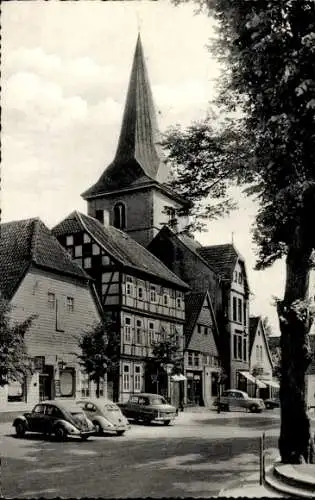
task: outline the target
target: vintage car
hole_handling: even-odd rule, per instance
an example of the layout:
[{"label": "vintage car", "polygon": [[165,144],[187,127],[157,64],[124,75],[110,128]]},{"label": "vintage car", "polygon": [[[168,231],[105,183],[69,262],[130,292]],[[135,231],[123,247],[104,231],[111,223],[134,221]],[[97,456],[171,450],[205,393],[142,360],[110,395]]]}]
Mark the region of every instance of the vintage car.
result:
[{"label": "vintage car", "polygon": [[77,436],[84,440],[95,433],[95,429],[91,420],[89,420],[81,408],[72,401],[45,401],[35,405],[32,411],[16,417],[12,425],[15,427],[17,437],[23,437],[26,432],[35,432],[42,433],[46,435],[53,435],[59,440],[63,440],[68,436]]},{"label": "vintage car", "polygon": [[279,408],[280,406],[280,401],[279,397],[275,397],[273,398],[269,398],[264,400],[264,402],[266,409],[270,409]]},{"label": "vintage car", "polygon": [[145,423],[151,423],[152,421],[161,422],[168,426],[175,418],[176,414],[176,408],[168,403],[163,396],[155,394],[145,393],[131,394],[128,402],[119,404],[122,412],[128,419],[132,419],[136,421],[142,421]]},{"label": "vintage car", "polygon": [[116,404],[109,400],[103,398],[95,399],[87,399],[83,398],[76,401],[76,404],[80,406],[88,417],[93,423],[97,434],[108,433],[114,433],[118,435],[123,435],[130,426],[128,421]]},{"label": "vintage car", "polygon": [[235,409],[245,409],[251,412],[261,412],[265,407],[263,400],[259,398],[253,398],[249,396],[246,392],[234,389],[230,389],[223,392],[220,398],[215,401],[215,405],[220,407],[220,409],[228,411]]}]

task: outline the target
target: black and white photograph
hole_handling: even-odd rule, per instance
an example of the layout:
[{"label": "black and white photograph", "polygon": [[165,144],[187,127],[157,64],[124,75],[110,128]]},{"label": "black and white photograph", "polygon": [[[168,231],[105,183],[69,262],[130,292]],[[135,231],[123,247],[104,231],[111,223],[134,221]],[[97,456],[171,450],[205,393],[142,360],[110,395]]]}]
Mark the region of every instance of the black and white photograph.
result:
[{"label": "black and white photograph", "polygon": [[315,0],[48,0],[3,1],[1,7],[1,175],[0,248],[0,498],[276,498],[315,498]]}]

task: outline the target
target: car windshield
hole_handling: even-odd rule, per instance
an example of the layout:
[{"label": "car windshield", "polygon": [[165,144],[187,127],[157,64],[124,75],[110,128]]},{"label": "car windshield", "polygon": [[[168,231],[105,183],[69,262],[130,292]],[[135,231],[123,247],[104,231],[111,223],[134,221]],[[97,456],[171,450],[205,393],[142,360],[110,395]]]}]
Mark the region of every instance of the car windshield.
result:
[{"label": "car windshield", "polygon": [[150,401],[152,405],[156,405],[167,404],[166,400],[162,397],[155,397],[150,400]]}]

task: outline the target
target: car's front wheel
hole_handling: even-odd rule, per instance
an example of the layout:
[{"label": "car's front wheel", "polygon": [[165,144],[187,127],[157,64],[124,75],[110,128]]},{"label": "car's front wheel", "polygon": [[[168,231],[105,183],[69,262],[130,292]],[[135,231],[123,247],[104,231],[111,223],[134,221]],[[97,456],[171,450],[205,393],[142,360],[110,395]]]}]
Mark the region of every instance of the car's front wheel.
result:
[{"label": "car's front wheel", "polygon": [[265,403],[266,410],[267,409],[272,409],[272,405],[269,403]]},{"label": "car's front wheel", "polygon": [[169,425],[171,421],[172,420],[166,420],[163,422],[165,426]]},{"label": "car's front wheel", "polygon": [[17,422],[15,426],[16,436],[20,438],[24,436],[26,431],[26,428],[24,423],[22,422]]},{"label": "car's front wheel", "polygon": [[121,436],[126,432],[123,430],[119,430],[121,431],[116,431],[117,435],[117,436]]},{"label": "car's front wheel", "polygon": [[54,432],[55,436],[58,441],[62,441],[66,439],[67,433],[65,429],[61,426],[58,426],[55,430]]},{"label": "car's front wheel", "polygon": [[259,411],[257,405],[251,405],[250,410],[250,412],[255,413],[257,413]]}]

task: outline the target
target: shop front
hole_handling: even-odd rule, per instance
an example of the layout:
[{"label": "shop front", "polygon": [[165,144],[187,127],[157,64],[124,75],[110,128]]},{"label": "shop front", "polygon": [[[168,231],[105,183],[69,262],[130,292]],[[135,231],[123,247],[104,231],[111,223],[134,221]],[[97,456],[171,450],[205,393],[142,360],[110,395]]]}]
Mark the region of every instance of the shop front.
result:
[{"label": "shop front", "polygon": [[203,396],[202,371],[186,371],[186,376],[187,380],[186,387],[186,403],[190,405],[199,406],[197,405],[204,406]]}]

